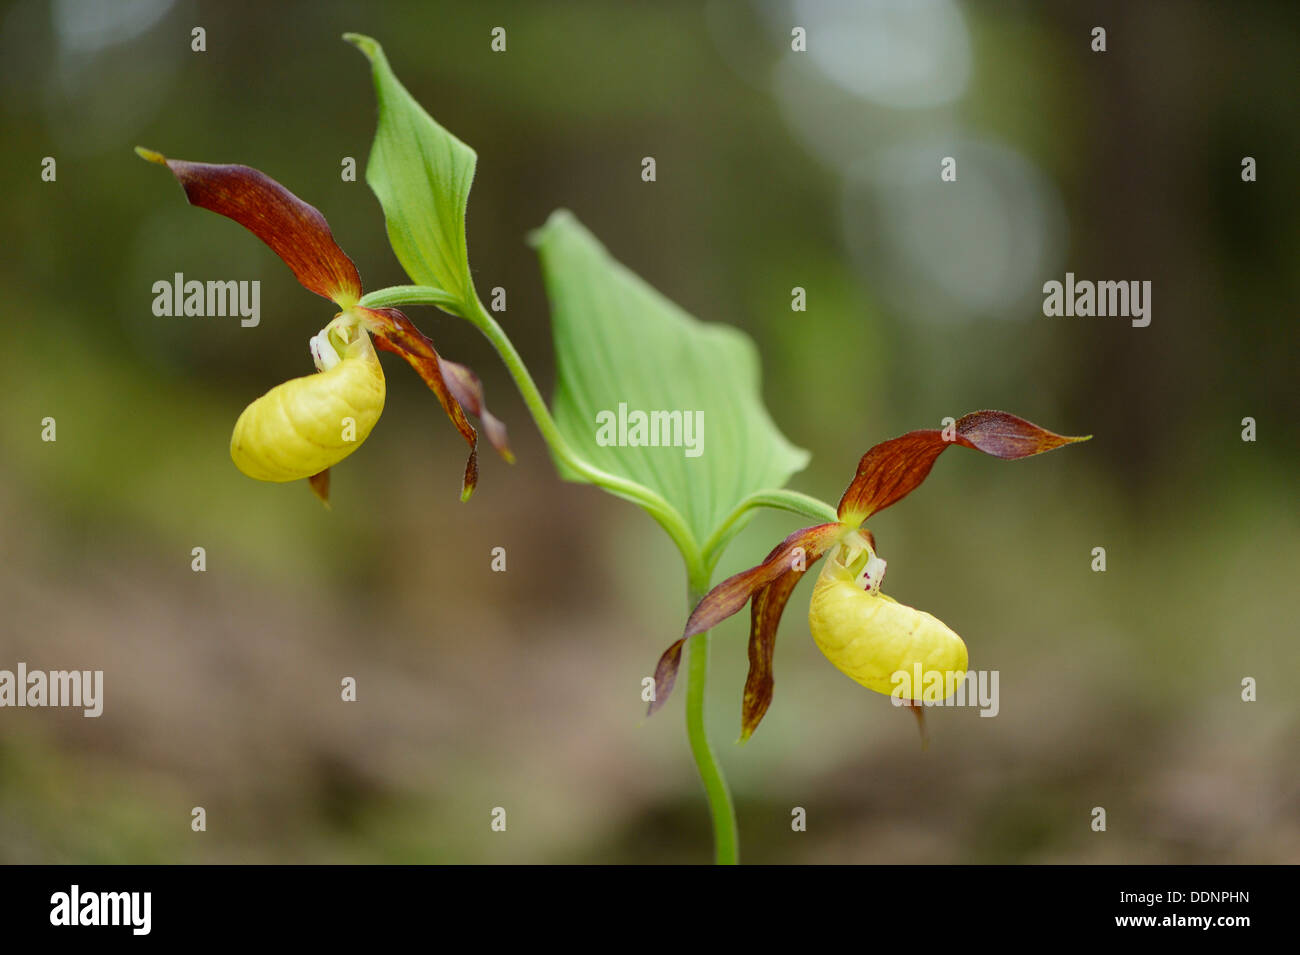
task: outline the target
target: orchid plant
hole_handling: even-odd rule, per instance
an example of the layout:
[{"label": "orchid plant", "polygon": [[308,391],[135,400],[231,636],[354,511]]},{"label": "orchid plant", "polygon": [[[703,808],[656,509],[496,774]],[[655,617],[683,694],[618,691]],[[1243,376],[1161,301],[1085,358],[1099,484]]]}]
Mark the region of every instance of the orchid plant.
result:
[{"label": "orchid plant", "polygon": [[256,234],[287,264],[304,287],[336,304],[340,310],[308,343],[318,374],[296,378],[277,386],[248,406],[236,423],[231,442],[232,460],[242,472],[256,479],[280,483],[307,478],[322,501],[328,503],[329,469],[359,447],[377,422],[385,402],[385,380],[372,342],[403,357],[429,386],[470,449],[462,484],[462,500],[468,500],[477,483],[477,433],[465,415],[466,408],[480,419],[490,441],[507,461],[513,461],[504,426],[485,407],[481,383],[470,369],[440,357],[430,340],[398,309],[363,306],[361,280],[355,265],[337,244],[322,213],[261,172],[243,165],[219,165],[170,159],[154,151],[136,147],[142,158],[168,167],[181,184],[190,203],[228,217]]},{"label": "orchid plant", "polygon": [[[328,504],[329,471],[363,443],[384,409],[385,379],[375,348],[400,355],[425,381],[470,449],[461,484],[461,500],[468,500],[478,481],[476,418],[495,449],[512,462],[504,425],[486,409],[481,382],[469,368],[445,359],[400,308],[429,305],[469,321],[487,337],[503,361],[564,479],[590,483],[640,506],[669,534],[685,561],[689,612],[684,632],[659,660],[650,712],[665,704],[686,651],[687,736],[710,804],[717,862],[738,862],[738,837],[732,800],[703,723],[711,627],[751,603],[750,670],[742,701],[741,739],[752,734],[772,701],[774,640],[781,613],[799,579],[816,559],[827,558],[811,600],[809,624],[814,640],[837,668],[873,691],[891,693],[891,675],[918,665],[926,671],[961,674],[969,661],[963,640],[931,615],[897,603],[879,591],[886,567],[864,522],[920,485],[941,452],[954,443],[1003,459],[1025,458],[1081,439],[1054,434],[1014,415],[992,411],[970,413],[942,431],[914,431],[869,449],[837,507],[783,486],[809,459],[780,433],[760,399],[757,349],[735,328],[700,323],[616,261],[571,214],[559,210],[533,235],[551,306],[557,385],[549,406],[509,338],[477,294],[469,269],[465,219],[476,153],[430,117],[396,78],[379,44],[366,36],[345,35],[370,61],[380,116],[365,176],[383,208],[391,248],[413,283],[364,293],[357,268],[337,244],[322,213],[250,166],[186,162],[137,148],[141,157],[171,169],[191,203],[230,218],[256,234],[287,264],[303,286],[339,309],[307,343],[316,372],[279,384],[249,405],[235,424],[230,455],[241,472],[263,481],[304,480]],[[710,424],[708,452],[694,457],[639,443],[599,441],[595,425],[609,408],[697,408]],[[723,551],[760,506],[789,511],[819,522],[787,536],[761,564],[709,587]],[[903,703],[926,703],[916,687]]]}]

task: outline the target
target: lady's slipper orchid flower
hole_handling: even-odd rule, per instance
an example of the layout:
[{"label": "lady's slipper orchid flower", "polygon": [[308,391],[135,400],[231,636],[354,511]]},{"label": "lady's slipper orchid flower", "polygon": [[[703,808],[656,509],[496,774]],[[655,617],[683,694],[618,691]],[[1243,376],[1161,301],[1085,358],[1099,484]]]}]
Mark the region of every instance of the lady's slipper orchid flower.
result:
[{"label": "lady's slipper orchid flower", "polygon": [[170,159],[150,150],[136,148],[142,158],[168,167],[180,182],[190,203],[226,216],[253,232],[285,262],[305,288],[335,303],[341,311],[308,343],[318,373],[279,384],[248,406],[236,423],[231,442],[231,457],[242,472],[260,481],[285,482],[307,478],[322,501],[328,501],[329,470],[363,443],[383,411],[386,383],[373,345],[404,357],[431,389],[470,449],[462,486],[462,501],[469,498],[477,482],[477,432],[465,416],[467,410],[479,418],[491,443],[507,461],[513,461],[503,424],[486,410],[480,379],[468,368],[442,358],[428,339],[397,309],[363,307],[360,273],[336,243],[323,214],[262,173],[247,166],[206,164]]},{"label": "lady's slipper orchid flower", "polygon": [[[902,499],[925,479],[938,455],[955,443],[1005,460],[1021,459],[1088,438],[1060,436],[1016,416],[995,410],[969,413],[944,430],[918,430],[879,444],[867,451],[837,508],[839,521],[801,529],[788,536],[759,565],[728,578],[708,593],[690,615],[683,635],[661,657],[655,673],[656,693],[649,710],[652,714],[671,693],[685,640],[710,629],[751,602],[750,667],[742,703],[742,741],[753,733],[771,702],[773,691],[772,661],[778,621],[796,584],[812,563],[829,553],[810,602],[809,625],[816,644],[838,669],[868,688],[887,695],[899,694],[895,673],[944,674],[945,700],[965,673],[968,660],[966,646],[959,636],[932,615],[899,603],[879,592],[886,564],[876,555],[873,535],[861,527],[869,517]],[[905,702],[912,706],[934,698],[920,683],[903,683]]]}]

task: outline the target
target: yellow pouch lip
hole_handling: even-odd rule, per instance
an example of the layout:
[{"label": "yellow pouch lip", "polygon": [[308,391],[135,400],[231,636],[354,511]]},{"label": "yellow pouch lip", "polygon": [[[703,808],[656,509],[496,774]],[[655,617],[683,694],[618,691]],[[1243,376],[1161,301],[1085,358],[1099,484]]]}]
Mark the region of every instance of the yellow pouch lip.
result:
[{"label": "yellow pouch lip", "polygon": [[[934,671],[943,675],[945,690],[964,677],[969,660],[965,644],[957,634],[931,614],[900,603],[887,595],[860,588],[853,567],[844,564],[840,550],[828,557],[814,589],[809,611],[809,627],[815,642],[831,663],[852,679],[875,692],[911,700],[931,700],[933,695],[924,696],[924,683]],[[923,685],[913,686],[916,663],[922,665]],[[898,674],[906,674],[906,682]]]},{"label": "yellow pouch lip", "polygon": [[339,359],[326,369],[278,384],[247,406],[235,424],[231,439],[231,458],[241,472],[257,480],[280,483],[309,478],[337,464],[363,444],[381,414],[385,400],[386,385],[382,368],[368,333],[342,314],[312,340],[313,357],[320,363],[322,350],[330,348]]}]

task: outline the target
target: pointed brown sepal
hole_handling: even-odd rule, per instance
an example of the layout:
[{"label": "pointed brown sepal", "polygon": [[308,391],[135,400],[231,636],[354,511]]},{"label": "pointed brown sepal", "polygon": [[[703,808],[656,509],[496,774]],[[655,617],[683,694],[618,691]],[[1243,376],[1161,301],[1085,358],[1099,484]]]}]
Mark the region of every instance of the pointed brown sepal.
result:
[{"label": "pointed brown sepal", "polygon": [[254,233],[286,263],[304,287],[344,308],[352,306],[361,296],[361,281],[355,265],[336,243],[326,220],[318,210],[260,171],[244,165],[199,163],[167,158],[153,151],[137,147],[135,152],[146,160],[167,166],[181,184],[190,203],[232,219]]},{"label": "pointed brown sepal", "polygon": [[[761,564],[732,576],[715,587],[702,599],[689,617],[683,636],[672,644],[659,659],[655,675],[655,697],[649,706],[648,715],[653,714],[666,700],[674,685],[683,646],[690,637],[706,631],[738,611],[755,595],[789,572],[795,574],[794,580],[826,551],[842,531],[842,525],[832,522],[795,531],[773,550]],[[778,604],[773,599],[762,618],[770,622],[773,632],[789,594],[788,590]]]},{"label": "pointed brown sepal", "polygon": [[327,510],[332,509],[329,501],[330,485],[330,469],[326,469],[308,478],[309,485],[312,491],[321,502]]},{"label": "pointed brown sepal", "polygon": [[366,327],[374,336],[377,347],[401,356],[420,376],[437,397],[443,409],[469,446],[470,450],[464,474],[461,498],[465,502],[472,494],[477,484],[477,431],[468,420],[461,403],[444,373],[445,362],[439,356],[430,339],[423,335],[401,311],[393,308],[370,309],[358,306],[354,309]]},{"label": "pointed brown sepal", "polygon": [[856,475],[839,502],[838,513],[844,523],[856,526],[873,514],[895,503],[913,490],[926,478],[939,454],[954,444],[974,449],[1005,460],[1013,460],[1038,454],[1072,443],[1086,440],[1091,436],[1073,437],[1058,435],[1014,415],[998,411],[980,411],[965,415],[947,432],[936,429],[914,431],[874,446],[861,458]]}]

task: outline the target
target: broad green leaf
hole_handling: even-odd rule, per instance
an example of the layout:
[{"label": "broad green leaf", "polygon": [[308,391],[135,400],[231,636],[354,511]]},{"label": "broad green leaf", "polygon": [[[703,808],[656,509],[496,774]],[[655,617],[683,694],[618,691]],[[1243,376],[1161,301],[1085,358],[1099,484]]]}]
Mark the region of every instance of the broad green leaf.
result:
[{"label": "broad green leaf", "polygon": [[[733,327],[697,321],[609,255],[605,248],[568,212],[558,210],[534,236],[551,305],[558,380],[552,408],[557,425],[578,455],[590,464],[653,489],[680,512],[698,543],[707,539],[745,497],[756,491],[779,487],[807,463],[808,453],[791,445],[774,424],[761,400],[758,352],[751,339]],[[633,413],[679,412],[683,427],[660,428],[660,446],[628,446],[636,438]],[[702,420],[698,456],[688,456],[686,418]],[[602,445],[598,417],[606,422],[613,416],[613,444]],[[618,444],[620,416],[628,421],[627,443]],[[561,465],[561,473],[570,480],[583,479]]]},{"label": "broad green leaf", "polygon": [[466,207],[476,164],[476,152],[433,120],[396,78],[378,42],[359,34],[345,34],[344,38],[358,47],[372,63],[379,113],[378,125],[366,171],[366,180],[379,199],[385,215],[390,244],[407,274],[418,284],[437,287],[453,294],[461,302],[471,302],[474,293],[468,262],[465,226]]}]

